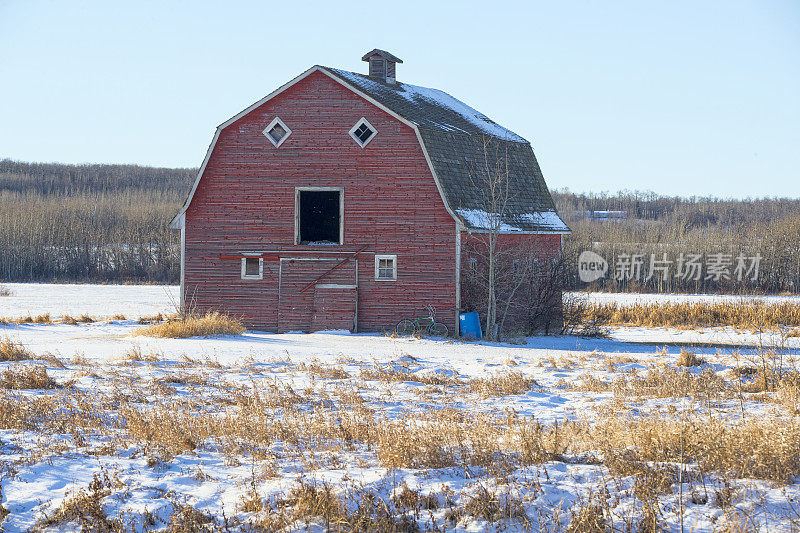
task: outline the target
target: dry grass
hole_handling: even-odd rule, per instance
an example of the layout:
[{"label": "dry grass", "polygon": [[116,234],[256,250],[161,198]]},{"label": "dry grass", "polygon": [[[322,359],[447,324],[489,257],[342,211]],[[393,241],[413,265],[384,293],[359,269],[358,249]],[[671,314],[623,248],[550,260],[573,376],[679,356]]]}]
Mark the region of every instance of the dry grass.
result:
[{"label": "dry grass", "polygon": [[697,356],[694,352],[682,349],[679,355],[677,363],[678,366],[687,367],[701,366],[707,362],[701,357]]},{"label": "dry grass", "polygon": [[263,509],[263,514],[259,519],[250,522],[251,526],[267,531],[292,530],[311,529],[311,524],[319,524],[326,531],[363,532],[370,531],[381,531],[401,533],[419,532],[421,528],[414,517],[396,509],[390,500],[384,500],[374,492],[356,487],[339,493],[330,484],[306,482],[302,480],[290,490],[288,496]]},{"label": "dry grass", "polygon": [[570,443],[569,448],[578,451],[595,449],[608,450],[613,455],[614,450],[634,449],[640,461],[673,461],[690,460],[697,463],[702,470],[724,473],[737,478],[755,478],[787,483],[800,474],[800,449],[796,444],[800,439],[800,421],[775,417],[752,419],[736,424],[717,418],[685,421],[654,415],[643,417],[607,416],[594,423],[582,422],[565,424],[564,430]]},{"label": "dry grass", "polygon": [[91,365],[91,361],[82,353],[77,353],[72,359],[71,364],[79,366],[87,366]]},{"label": "dry grass", "polygon": [[447,375],[439,373],[433,373],[429,372],[419,373],[412,371],[411,364],[407,361],[401,361],[384,365],[375,364],[370,368],[362,368],[360,372],[360,378],[363,380],[376,380],[385,383],[416,382],[436,386],[458,386],[463,385],[463,381],[455,375]]},{"label": "dry grass", "polygon": [[577,505],[573,505],[569,510],[571,518],[570,522],[565,531],[567,533],[605,533],[609,530],[609,526],[607,517],[608,511],[608,503],[597,498],[594,494],[590,494],[586,499],[581,498]]},{"label": "dry grass", "polygon": [[45,366],[39,365],[22,364],[12,366],[8,368],[0,374],[0,388],[12,390],[41,389],[54,389],[59,388],[59,384],[48,374]]},{"label": "dry grass", "polygon": [[126,353],[121,356],[124,361],[135,362],[142,362],[153,363],[159,361],[160,357],[158,353],[152,352],[148,354],[144,354],[140,346],[138,345],[133,345]]},{"label": "dry grass", "polygon": [[121,532],[125,530],[120,521],[109,519],[102,505],[102,499],[112,493],[112,488],[119,488],[121,484],[118,479],[111,479],[106,471],[96,474],[87,489],[80,489],[67,497],[52,515],[44,517],[38,521],[31,531],[50,531],[54,529],[58,530],[73,524],[78,524],[82,531],[89,531],[102,533],[109,532]]},{"label": "dry grass", "polygon": [[[277,442],[302,443],[318,448],[363,445],[374,450],[381,465],[390,468],[412,468],[479,467],[499,470],[552,460],[566,453],[582,453],[594,450],[608,450],[607,460],[611,462],[615,450],[633,449],[641,461],[680,461],[684,456],[705,470],[727,473],[738,478],[757,478],[785,482],[800,474],[800,420],[764,417],[733,424],[724,419],[710,418],[694,421],[685,421],[653,415],[646,417],[605,416],[595,421],[571,422],[555,426],[543,426],[521,417],[468,413],[455,409],[416,413],[385,420],[367,408],[343,406],[343,410],[318,407],[309,412],[305,407],[311,400],[286,387],[277,386],[236,396],[233,410],[213,414],[193,403],[171,401],[144,408],[125,405],[118,409],[125,433],[135,442],[143,443],[147,449],[162,449],[173,455],[194,449],[208,439],[245,443],[247,449],[263,449]],[[52,412],[52,406],[40,399],[0,402],[0,424],[6,427],[50,427],[60,421],[50,420],[43,426],[37,414]],[[99,418],[93,413],[80,414],[76,407],[65,422],[95,424]],[[283,414],[279,417],[273,415],[277,407]]]},{"label": "dry grass", "polygon": [[325,365],[314,359],[311,363],[307,364],[302,362],[297,365],[298,369],[310,373],[320,379],[340,380],[349,378],[351,375],[340,366]]},{"label": "dry grass", "polygon": [[[652,414],[645,416],[604,415],[597,419],[546,426],[513,414],[474,413],[452,407],[424,412],[413,411],[387,419],[363,405],[363,399],[341,395],[324,404],[277,382],[262,387],[218,390],[217,409],[210,409],[205,399],[151,398],[145,405],[122,402],[115,396],[95,393],[90,400],[79,393],[67,390],[46,397],[0,396],[0,427],[65,432],[96,430],[137,443],[163,459],[198,448],[210,439],[233,449],[262,450],[281,442],[303,449],[318,451],[363,446],[373,451],[379,464],[388,468],[482,468],[501,473],[519,466],[556,460],[568,453],[579,454],[601,450],[608,467],[620,475],[635,475],[653,480],[638,470],[624,470],[634,461],[690,461],[704,471],[724,473],[738,479],[753,478],[785,482],[800,474],[800,419],[769,416],[737,422],[711,416],[688,420]],[[701,374],[691,378],[654,369],[652,374],[625,383],[626,393],[653,396],[701,390],[699,383],[715,383]],[[9,389],[58,387],[42,366],[20,365],[0,374],[0,382]],[[618,450],[633,450],[636,456],[619,456]],[[662,384],[677,379],[678,385]]]},{"label": "dry grass", "polygon": [[78,320],[70,315],[66,314],[61,317],[61,323],[68,325],[76,325],[78,324]]},{"label": "dry grass", "polygon": [[8,336],[4,338],[0,339],[0,361],[18,361],[32,359],[36,356],[31,352],[20,343],[12,341]]},{"label": "dry grass", "polygon": [[666,365],[650,366],[644,375],[630,373],[616,376],[614,380],[603,380],[588,374],[579,375],[578,382],[564,384],[570,389],[597,393],[612,392],[621,400],[627,400],[633,398],[689,398],[704,400],[735,397],[737,389],[735,384],[722,378],[708,367],[697,373],[681,368],[674,368]]},{"label": "dry grass", "polygon": [[37,324],[52,324],[53,322],[50,314],[48,313],[44,313],[46,314],[38,315],[33,321]]},{"label": "dry grass", "polygon": [[10,288],[7,287],[3,285],[0,285],[0,297],[6,297],[14,295]]},{"label": "dry grass", "polygon": [[634,395],[638,397],[673,398],[682,398],[687,397],[704,400],[710,397],[718,397],[726,392],[733,392],[732,385],[719,376],[709,368],[705,368],[698,373],[665,365],[650,367],[644,376],[626,376],[618,378],[615,382],[614,393],[620,396]]},{"label": "dry grass", "polygon": [[465,516],[484,520],[490,523],[508,520],[527,529],[531,526],[530,520],[526,513],[522,501],[508,492],[502,493],[495,491],[489,491],[484,485],[479,485],[478,489],[474,495],[469,496],[465,505],[446,514],[446,518],[457,523]]},{"label": "dry grass", "polygon": [[201,512],[192,506],[184,504],[174,504],[174,511],[170,517],[170,521],[166,530],[169,533],[196,533],[208,531],[220,531],[224,530],[216,521],[212,516]]},{"label": "dry grass", "polygon": [[[636,502],[619,530],[651,530],[664,525],[664,495],[675,493],[680,466],[690,478],[761,479],[787,484],[800,475],[800,417],[771,415],[735,420],[726,412],[688,417],[675,410],[650,414],[640,400],[654,398],[731,399],[743,394],[795,408],[800,397],[800,377],[790,371],[761,380],[762,367],[748,367],[723,379],[709,368],[654,366],[638,374],[632,369],[607,382],[585,375],[577,388],[614,393],[614,409],[599,409],[584,420],[543,424],[513,411],[495,412],[480,399],[525,393],[541,386],[508,364],[501,373],[471,380],[421,373],[419,361],[407,355],[392,363],[362,368],[361,380],[340,367],[315,361],[297,364],[281,360],[282,377],[268,377],[261,365],[244,366],[251,379],[227,378],[229,369],[189,358],[175,364],[135,364],[160,359],[134,346],[124,357],[131,364],[108,366],[98,371],[109,384],[83,393],[79,387],[59,387],[42,365],[14,364],[0,375],[0,429],[27,430],[44,437],[55,434],[70,435],[91,454],[111,454],[132,448],[153,469],[176,469],[182,454],[220,453],[228,466],[253,464],[253,478],[244,497],[237,496],[239,514],[220,519],[166,496],[175,508],[167,526],[169,531],[198,531],[242,527],[268,531],[327,528],[345,531],[417,531],[427,528],[435,512],[440,527],[469,529],[471,521],[485,521],[498,528],[531,528],[537,521],[525,512],[555,462],[604,465],[608,484],[617,486],[617,494],[598,493],[579,500],[554,520],[553,531],[604,531],[611,525],[610,502],[623,491]],[[414,469],[421,480],[432,474],[426,469],[449,469],[446,474],[469,480],[458,491],[424,492],[400,485],[390,491],[347,484],[340,488],[313,481],[316,470],[349,469],[353,464],[372,469]],[[73,494],[37,524],[38,529],[59,529],[77,523],[86,530],[117,531],[118,518],[104,516],[102,502],[117,491],[113,481],[99,481]],[[412,399],[405,412],[383,407],[400,405],[396,382],[429,380],[433,387],[454,386],[420,408]],[[292,488],[268,498],[258,492],[262,479],[290,471],[304,473]],[[709,488],[708,504],[731,509],[737,481],[731,487]],[[628,361],[596,357],[597,367],[612,369]],[[289,380],[309,381],[298,369],[313,376],[310,386],[290,387]],[[15,389],[49,387],[51,391],[30,393]],[[6,338],[9,353],[25,349]],[[209,479],[197,470],[198,484]],[[338,364],[354,365],[358,362],[339,359]]]},{"label": "dry grass", "polygon": [[208,312],[204,315],[189,315],[185,317],[173,319],[164,322],[151,324],[134,330],[133,335],[140,335],[170,338],[184,338],[200,336],[225,335],[241,335],[246,329],[239,319],[217,312]]},{"label": "dry grass", "polygon": [[596,323],[653,327],[672,327],[683,328],[706,327],[723,327],[728,326],[759,331],[765,329],[777,329],[783,327],[800,327],[800,304],[787,302],[772,304],[748,301],[733,302],[729,301],[715,302],[673,303],[636,303],[632,305],[622,305],[617,303],[589,304],[580,319],[581,323]]},{"label": "dry grass", "polygon": [[167,318],[161,313],[157,313],[159,314],[148,316],[140,316],[137,322],[142,325],[147,324],[151,324],[164,321]]},{"label": "dry grass", "polygon": [[63,315],[60,319],[54,319],[49,313],[45,313],[35,316],[27,315],[14,318],[6,317],[0,319],[0,323],[7,324],[26,324],[49,325],[61,323],[61,324],[74,325],[81,323],[91,323],[96,321],[91,316],[84,314],[76,318],[68,314]]},{"label": "dry grass", "polygon": [[85,313],[81,315],[76,319],[78,323],[92,323],[96,321],[92,318],[92,317]]},{"label": "dry grass", "polygon": [[526,377],[522,373],[513,371],[499,373],[485,378],[477,378],[469,380],[469,391],[479,395],[484,398],[523,394],[536,388],[540,388],[539,384],[532,378]]},{"label": "dry grass", "polygon": [[[558,386],[572,390],[598,393],[613,392],[617,400],[625,402],[651,398],[690,398],[706,404],[728,400],[736,400],[738,404],[745,400],[775,403],[784,407],[789,415],[800,414],[800,372],[791,369],[775,370],[770,367],[742,366],[729,370],[727,378],[714,372],[710,367],[704,367],[701,371],[691,370],[691,366],[674,368],[666,365],[650,366],[644,374],[631,372],[606,380],[587,374],[580,375],[577,381],[571,382],[562,379]],[[681,352],[678,364],[698,364],[699,359],[690,352]]]}]

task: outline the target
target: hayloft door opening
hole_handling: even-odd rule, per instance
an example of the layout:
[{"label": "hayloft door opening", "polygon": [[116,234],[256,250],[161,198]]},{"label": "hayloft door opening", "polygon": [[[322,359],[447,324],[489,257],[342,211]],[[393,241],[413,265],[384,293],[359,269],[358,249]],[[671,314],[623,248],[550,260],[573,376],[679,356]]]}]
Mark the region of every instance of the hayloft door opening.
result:
[{"label": "hayloft door opening", "polygon": [[343,236],[343,189],[310,188],[306,189],[298,188],[296,192],[296,244],[342,244]]}]

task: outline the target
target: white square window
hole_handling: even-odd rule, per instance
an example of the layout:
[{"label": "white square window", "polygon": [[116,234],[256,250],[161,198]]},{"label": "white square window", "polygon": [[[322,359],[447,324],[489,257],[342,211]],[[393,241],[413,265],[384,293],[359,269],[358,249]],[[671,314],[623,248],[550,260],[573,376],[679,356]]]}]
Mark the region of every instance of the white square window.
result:
[{"label": "white square window", "polygon": [[259,280],[263,279],[263,257],[259,256],[252,256],[250,257],[246,256],[241,258],[241,278],[249,280]]},{"label": "white square window", "polygon": [[363,148],[377,135],[377,131],[363,116],[349,131],[350,136]]},{"label": "white square window", "polygon": [[375,255],[375,279],[379,281],[395,281],[397,278],[397,255]]},{"label": "white square window", "polygon": [[262,132],[270,141],[277,148],[288,138],[291,133],[289,127],[278,117],[275,118]]}]

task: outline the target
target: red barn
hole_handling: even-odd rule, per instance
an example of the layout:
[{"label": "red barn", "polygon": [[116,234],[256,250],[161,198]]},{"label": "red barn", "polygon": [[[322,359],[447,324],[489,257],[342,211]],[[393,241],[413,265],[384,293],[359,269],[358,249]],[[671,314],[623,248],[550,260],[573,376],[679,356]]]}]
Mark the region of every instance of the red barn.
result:
[{"label": "red barn", "polygon": [[314,331],[324,329],[375,331],[390,329],[403,317],[420,316],[427,304],[436,309],[438,319],[455,332],[461,300],[462,242],[470,233],[486,231],[488,215],[481,202],[482,192],[473,177],[474,169],[487,163],[487,139],[503,149],[513,194],[502,216],[502,233],[528,240],[550,258],[561,253],[561,235],[570,231],[558,216],[529,142],[444,92],[399,82],[394,75],[399,58],[378,49],[362,57],[369,63],[369,76],[316,65],[220,125],[217,129],[185,204],[170,225],[181,230],[181,305],[201,311],[216,309],[241,317],[249,326],[269,331]]}]

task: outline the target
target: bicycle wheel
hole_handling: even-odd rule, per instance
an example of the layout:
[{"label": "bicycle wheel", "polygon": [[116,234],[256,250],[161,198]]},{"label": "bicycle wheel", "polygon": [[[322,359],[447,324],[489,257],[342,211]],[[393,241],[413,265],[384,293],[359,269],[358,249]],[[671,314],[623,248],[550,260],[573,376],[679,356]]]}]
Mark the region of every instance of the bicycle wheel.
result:
[{"label": "bicycle wheel", "polygon": [[442,323],[435,322],[429,326],[427,330],[430,335],[438,337],[448,337],[449,331],[446,325]]},{"label": "bicycle wheel", "polygon": [[401,319],[397,324],[395,330],[397,334],[404,335],[410,335],[416,332],[416,326],[415,322],[409,319]]}]

